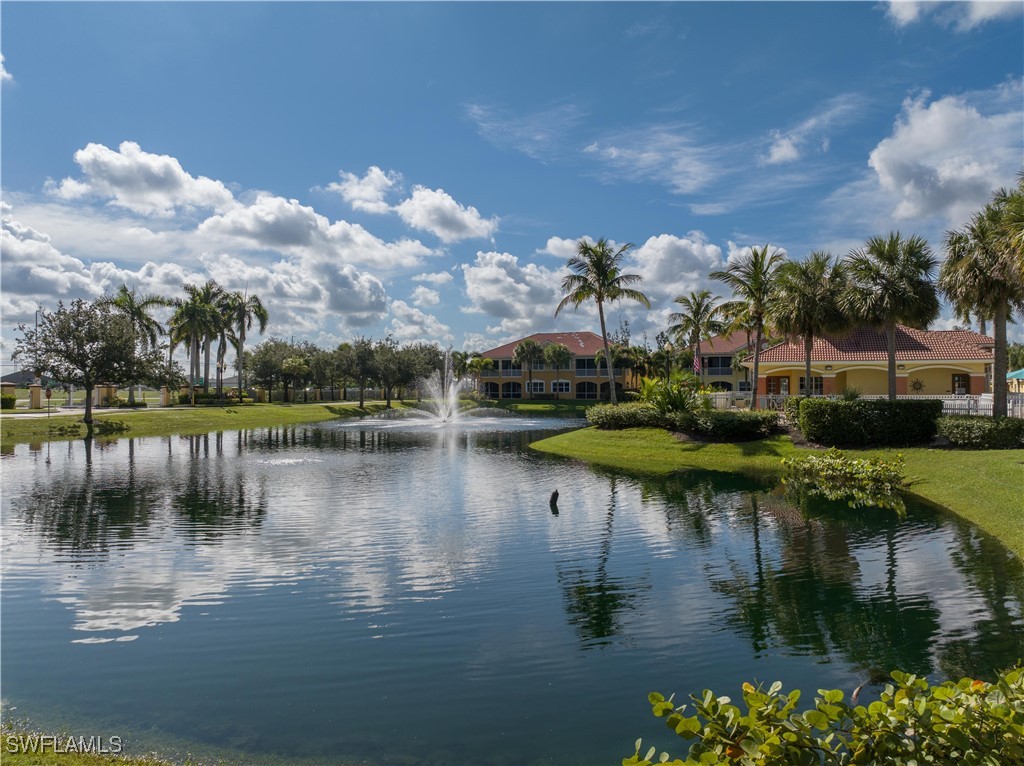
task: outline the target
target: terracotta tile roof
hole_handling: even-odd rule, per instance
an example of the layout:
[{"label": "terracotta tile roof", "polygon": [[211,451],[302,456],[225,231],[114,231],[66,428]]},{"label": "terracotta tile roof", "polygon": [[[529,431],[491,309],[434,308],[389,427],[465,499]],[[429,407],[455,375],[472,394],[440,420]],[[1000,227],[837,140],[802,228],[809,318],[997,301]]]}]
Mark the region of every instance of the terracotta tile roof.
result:
[{"label": "terracotta tile roof", "polygon": [[[574,355],[586,357],[594,356],[598,351],[603,349],[602,337],[590,331],[582,331],[580,332],[550,333],[535,333],[527,337],[542,345],[554,343],[560,343],[566,346]],[[513,357],[515,347],[525,339],[524,338],[481,352],[482,356],[494,359],[509,359]]]},{"label": "terracotta tile roof", "polygon": [[[748,344],[746,332],[741,331],[726,335],[717,335],[701,342],[701,355],[731,355],[746,348]],[[753,337],[749,343],[753,348]]]},{"label": "terracotta tile roof", "polygon": [[[967,331],[924,331],[898,325],[896,333],[896,356],[898,360],[992,360],[991,346],[995,343],[990,337]],[[825,362],[860,361],[887,361],[887,345],[884,331],[867,328],[861,328],[843,335],[833,335],[815,338],[811,354],[812,361]],[[804,362],[803,342],[780,342],[761,353],[761,362]]]}]

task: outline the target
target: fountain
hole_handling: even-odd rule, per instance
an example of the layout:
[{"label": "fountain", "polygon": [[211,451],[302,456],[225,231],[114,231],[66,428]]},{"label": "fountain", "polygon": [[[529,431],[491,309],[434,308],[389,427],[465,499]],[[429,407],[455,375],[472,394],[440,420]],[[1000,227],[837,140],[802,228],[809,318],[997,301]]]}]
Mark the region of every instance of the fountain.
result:
[{"label": "fountain", "polygon": [[429,377],[422,379],[421,385],[426,391],[431,413],[439,422],[446,423],[458,420],[460,415],[459,396],[467,381],[456,379],[452,363],[452,354],[450,346],[443,354],[442,367],[432,373]]}]

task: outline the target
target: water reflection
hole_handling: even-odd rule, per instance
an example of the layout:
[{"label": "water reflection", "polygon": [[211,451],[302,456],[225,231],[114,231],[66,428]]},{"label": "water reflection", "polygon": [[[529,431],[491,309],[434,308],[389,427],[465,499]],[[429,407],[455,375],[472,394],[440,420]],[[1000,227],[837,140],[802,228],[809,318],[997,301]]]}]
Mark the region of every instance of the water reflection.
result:
[{"label": "water reflection", "polygon": [[[255,753],[298,748],[319,763],[409,757],[448,764],[494,762],[596,763],[648,728],[645,694],[653,688],[734,688],[741,680],[778,678],[793,687],[845,686],[896,668],[932,675],[984,674],[1015,662],[1024,636],[1024,575],[1020,560],[966,522],[913,504],[904,517],[813,500],[794,505],[772,486],[725,474],[689,473],[653,480],[530,454],[537,427],[440,429],[394,423],[286,427],[181,437],[54,445],[52,452],[21,447],[3,461],[3,669],[6,695],[44,709],[58,699],[75,709]],[[422,711],[394,737],[394,701],[417,703]],[[585,711],[565,711],[566,697],[589,700]],[[84,662],[94,671],[91,680],[73,680]],[[558,488],[558,514],[548,503]]]}]

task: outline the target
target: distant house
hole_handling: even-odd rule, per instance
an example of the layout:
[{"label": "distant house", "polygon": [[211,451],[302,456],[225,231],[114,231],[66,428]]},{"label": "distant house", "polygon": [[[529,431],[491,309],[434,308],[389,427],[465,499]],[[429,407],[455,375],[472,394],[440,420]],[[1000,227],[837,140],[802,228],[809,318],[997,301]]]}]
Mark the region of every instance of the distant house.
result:
[{"label": "distant house", "polygon": [[[981,394],[989,391],[994,342],[991,337],[965,330],[925,331],[899,325],[896,332],[896,395],[948,395]],[[865,395],[882,395],[888,392],[887,340],[884,331],[870,328],[861,328],[848,333],[815,338],[811,356],[812,366],[809,393],[827,395],[853,388]],[[761,352],[757,390],[760,395],[801,395],[809,392],[805,382],[805,357],[803,342],[780,342]],[[752,370],[753,359],[748,357],[742,364]]]},{"label": "distant house", "polygon": [[1008,392],[1013,393],[1024,394],[1024,369],[1013,371],[1007,374],[1008,387]]},{"label": "distant house", "polygon": [[739,365],[738,361],[746,357],[753,346],[753,339],[748,340],[746,332],[736,332],[731,334],[718,335],[701,342],[701,365],[704,384],[711,388],[715,388],[724,391],[751,391],[750,372],[747,368]]},{"label": "distant house", "polygon": [[18,387],[25,387],[35,382],[35,377],[32,372],[25,370],[9,373],[0,378],[0,382],[7,383],[12,383]]},{"label": "distant house", "polygon": [[[480,393],[487,398],[502,399],[540,398],[609,399],[609,392],[606,365],[597,363],[595,357],[604,350],[601,337],[592,331],[558,333],[536,333],[527,337],[543,347],[561,343],[575,356],[567,369],[552,369],[543,362],[534,365],[532,372],[532,391],[527,390],[530,383],[530,372],[513,363],[514,350],[525,338],[483,351],[481,355],[495,361],[494,369],[483,371],[480,377]],[[624,370],[614,369],[617,396],[621,398],[624,381]]]}]

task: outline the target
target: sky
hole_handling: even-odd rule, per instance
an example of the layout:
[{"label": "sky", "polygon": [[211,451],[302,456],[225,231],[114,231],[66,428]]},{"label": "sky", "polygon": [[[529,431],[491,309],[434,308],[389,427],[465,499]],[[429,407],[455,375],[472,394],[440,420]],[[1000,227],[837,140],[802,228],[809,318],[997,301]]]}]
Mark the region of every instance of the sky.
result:
[{"label": "sky", "polygon": [[[554,316],[567,261],[580,237],[632,244],[624,270],[640,275],[653,307],[617,303],[609,312],[610,330],[628,321],[634,343],[653,343],[680,296],[705,287],[726,298],[727,289],[707,276],[755,246],[771,243],[797,260],[818,249],[841,255],[890,230],[925,236],[941,259],[944,232],[963,225],[1000,187],[1013,184],[1024,159],[1024,5],[1018,2],[340,3],[5,3],[0,4],[0,191],[3,221],[0,260],[0,362],[8,373],[18,325],[64,300],[112,294],[122,282],[142,292],[181,297],[183,283],[217,282],[261,296],[272,318],[265,337],[309,340],[327,348],[360,335],[481,350],[540,331],[600,330],[592,306]],[[948,308],[933,327],[954,326]]]}]

